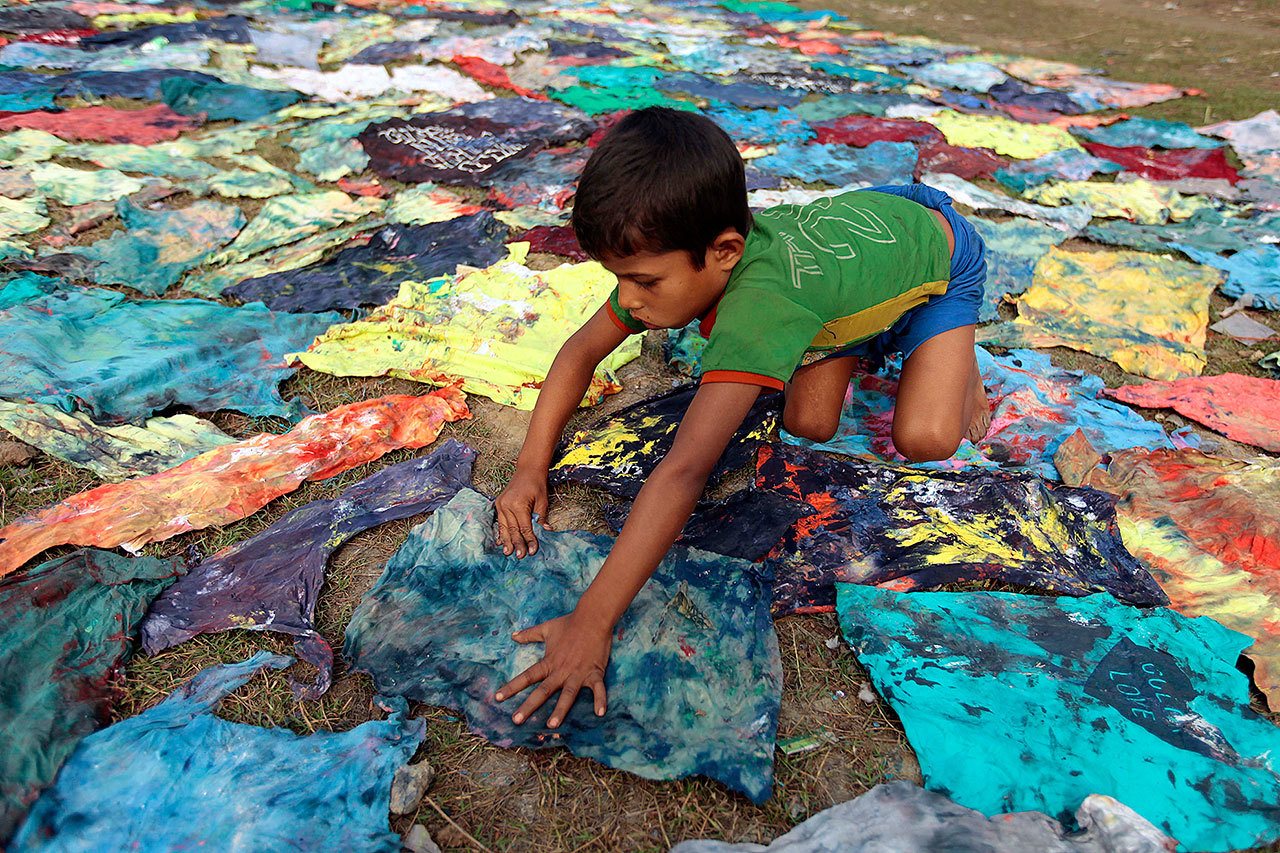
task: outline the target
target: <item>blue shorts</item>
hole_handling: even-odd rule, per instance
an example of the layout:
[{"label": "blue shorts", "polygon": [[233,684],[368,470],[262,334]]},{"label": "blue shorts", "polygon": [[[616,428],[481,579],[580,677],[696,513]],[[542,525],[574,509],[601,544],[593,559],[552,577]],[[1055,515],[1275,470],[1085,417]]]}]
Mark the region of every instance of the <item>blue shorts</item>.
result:
[{"label": "blue shorts", "polygon": [[955,211],[950,197],[945,193],[922,184],[898,186],[876,186],[867,190],[900,196],[941,212],[951,226],[954,236],[954,247],[947,290],[905,313],[893,326],[876,337],[833,353],[829,358],[853,356],[865,358],[876,364],[882,363],[887,356],[900,352],[904,360],[923,342],[946,331],[977,323],[979,310],[983,300],[986,275],[986,247],[981,237],[967,220]]}]

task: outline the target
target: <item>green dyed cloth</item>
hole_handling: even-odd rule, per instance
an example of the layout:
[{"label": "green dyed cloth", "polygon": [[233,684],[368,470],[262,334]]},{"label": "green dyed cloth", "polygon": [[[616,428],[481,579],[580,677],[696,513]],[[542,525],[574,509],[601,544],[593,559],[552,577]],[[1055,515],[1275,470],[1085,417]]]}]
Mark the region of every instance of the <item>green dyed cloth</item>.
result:
[{"label": "green dyed cloth", "polygon": [[190,116],[204,113],[209,120],[233,120],[246,121],[260,118],[297,102],[302,97],[297,91],[274,91],[220,82],[174,76],[161,81],[162,100],[177,113]]},{"label": "green dyed cloth", "polygon": [[31,170],[30,175],[40,194],[66,205],[77,205],[93,201],[114,200],[141,190],[148,183],[113,169],[84,170],[71,168],[52,163],[41,163]]},{"label": "green dyed cloth", "polygon": [[47,206],[43,197],[12,199],[0,196],[0,239],[33,232],[45,227],[50,221],[47,215]]},{"label": "green dyed cloth", "polygon": [[242,261],[261,252],[297,241],[301,238],[345,223],[349,223],[381,210],[384,205],[383,200],[374,198],[353,198],[340,190],[292,195],[274,198],[267,202],[249,224],[240,233],[234,242],[207,260],[212,264]]}]

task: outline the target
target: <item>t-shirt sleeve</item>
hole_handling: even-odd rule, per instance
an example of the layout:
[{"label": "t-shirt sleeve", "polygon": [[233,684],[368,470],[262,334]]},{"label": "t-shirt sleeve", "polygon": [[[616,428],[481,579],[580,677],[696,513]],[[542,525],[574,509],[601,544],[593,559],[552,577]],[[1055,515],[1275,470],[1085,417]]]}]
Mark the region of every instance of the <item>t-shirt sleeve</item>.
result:
[{"label": "t-shirt sleeve", "polygon": [[822,322],[813,312],[770,289],[740,287],[725,296],[717,307],[715,322],[702,358],[702,382],[735,382],[779,389],[789,380],[822,326]]},{"label": "t-shirt sleeve", "polygon": [[618,289],[616,285],[609,297],[606,308],[611,320],[617,325],[619,329],[629,334],[636,334],[646,331],[646,327],[632,317],[629,311],[621,307],[618,301]]}]

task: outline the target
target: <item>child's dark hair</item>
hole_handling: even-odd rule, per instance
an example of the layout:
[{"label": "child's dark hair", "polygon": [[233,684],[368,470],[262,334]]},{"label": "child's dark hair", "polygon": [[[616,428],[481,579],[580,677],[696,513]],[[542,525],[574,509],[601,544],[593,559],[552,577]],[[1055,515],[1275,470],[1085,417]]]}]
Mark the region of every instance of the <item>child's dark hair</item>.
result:
[{"label": "child's dark hair", "polygon": [[607,134],[587,163],[579,180],[571,222],[582,249],[594,259],[609,256],[625,257],[640,252],[687,251],[695,269],[703,269],[706,250],[725,228],[733,228],[746,237],[753,221],[748,206],[743,162],[731,138],[711,120],[698,114],[653,106],[627,115]]}]

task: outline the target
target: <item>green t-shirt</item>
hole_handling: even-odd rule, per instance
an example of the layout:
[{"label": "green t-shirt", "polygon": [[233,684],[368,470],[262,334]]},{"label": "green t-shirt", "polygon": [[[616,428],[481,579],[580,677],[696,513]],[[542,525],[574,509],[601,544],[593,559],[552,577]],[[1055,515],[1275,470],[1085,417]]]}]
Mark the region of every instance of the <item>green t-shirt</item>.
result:
[{"label": "green t-shirt", "polygon": [[[801,205],[781,205],[759,212],[746,242],[744,255],[732,272],[723,295],[702,324],[709,341],[702,357],[703,382],[734,381],[781,389],[809,353],[829,353],[869,339],[891,327],[907,311],[946,291],[950,274],[950,254],[944,231],[928,207],[898,196],[868,191],[855,191]],[[609,310],[620,326],[636,334],[645,328],[618,304],[616,287],[609,300]]]}]

